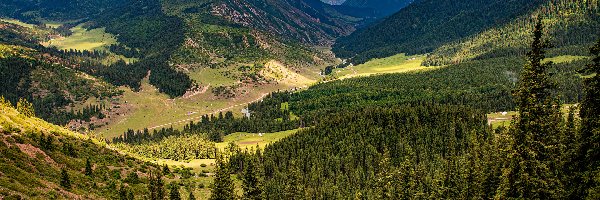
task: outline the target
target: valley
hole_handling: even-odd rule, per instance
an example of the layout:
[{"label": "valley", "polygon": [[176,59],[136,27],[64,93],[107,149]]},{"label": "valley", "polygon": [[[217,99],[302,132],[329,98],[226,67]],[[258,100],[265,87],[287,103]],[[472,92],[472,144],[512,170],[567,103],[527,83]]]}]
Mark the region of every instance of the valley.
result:
[{"label": "valley", "polygon": [[480,0],[474,1],[414,0],[259,0],[76,0],[70,1],[24,0],[0,2],[0,186],[0,199],[125,199],[177,200],[292,199],[596,199],[600,196],[600,100],[600,0]]}]

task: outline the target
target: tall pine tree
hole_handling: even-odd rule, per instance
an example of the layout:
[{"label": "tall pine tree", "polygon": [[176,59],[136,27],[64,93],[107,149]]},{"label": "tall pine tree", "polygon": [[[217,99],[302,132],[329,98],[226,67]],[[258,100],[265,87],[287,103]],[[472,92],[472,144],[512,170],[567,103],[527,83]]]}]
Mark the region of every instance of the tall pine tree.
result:
[{"label": "tall pine tree", "polygon": [[513,140],[509,157],[510,161],[503,174],[503,179],[497,194],[500,198],[547,199],[560,198],[563,194],[560,180],[556,172],[558,159],[557,138],[559,137],[561,120],[559,103],[552,95],[553,84],[549,80],[547,70],[553,64],[549,62],[542,62],[545,58],[545,50],[551,46],[543,37],[543,25],[540,17],[533,33],[534,38],[527,56],[528,63],[524,66],[518,88],[514,95],[516,99],[519,115],[512,127],[511,132]]},{"label": "tall pine tree", "polygon": [[170,184],[170,188],[169,199],[172,200],[181,200],[181,198],[179,190],[179,185],[172,183],[174,184]]},{"label": "tall pine tree", "polygon": [[66,169],[62,168],[64,169],[61,169],[61,178],[60,185],[65,188],[68,189],[72,188],[71,187],[71,183],[69,175]]},{"label": "tall pine tree", "polygon": [[222,156],[218,156],[217,161],[217,172],[216,172],[213,184],[211,186],[211,195],[210,200],[230,200],[235,199],[234,189],[234,185],[232,179],[231,179],[229,170],[227,166],[224,162]]},{"label": "tall pine tree", "polygon": [[246,164],[243,174],[243,186],[242,184],[244,194],[243,195],[243,199],[252,200],[258,200],[263,199],[263,192],[262,183],[260,178],[260,174],[258,159],[251,155]]},{"label": "tall pine tree", "polygon": [[165,196],[164,187],[164,183],[163,181],[160,173],[152,173],[151,171],[149,178],[149,185],[148,185],[150,193],[150,199],[153,200],[163,200]]},{"label": "tall pine tree", "polygon": [[581,185],[575,191],[572,197],[582,199],[596,199],[600,198],[600,75],[600,40],[589,50],[593,56],[593,63],[587,65],[584,69],[585,74],[586,72],[594,75],[584,80],[584,86],[585,96],[581,105],[580,115],[582,123],[581,126],[580,146],[576,162],[577,170],[579,173],[576,180]]},{"label": "tall pine tree", "polygon": [[93,173],[92,168],[91,162],[90,161],[88,157],[86,160],[85,171],[85,175],[91,177]]}]

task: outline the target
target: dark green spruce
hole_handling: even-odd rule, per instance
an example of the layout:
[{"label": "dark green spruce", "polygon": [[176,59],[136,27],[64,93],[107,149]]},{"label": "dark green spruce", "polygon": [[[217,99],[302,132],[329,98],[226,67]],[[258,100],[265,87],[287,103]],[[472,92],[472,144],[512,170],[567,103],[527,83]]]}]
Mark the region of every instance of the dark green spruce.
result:
[{"label": "dark green spruce", "polygon": [[540,199],[547,199],[560,198],[563,194],[562,186],[557,171],[559,159],[557,145],[561,122],[560,103],[553,97],[552,92],[554,86],[549,79],[547,70],[551,67],[552,62],[542,62],[545,58],[545,52],[551,45],[543,37],[543,29],[542,19],[539,18],[533,34],[534,38],[530,50],[527,54],[527,63],[524,67],[517,90],[514,94],[519,114],[510,132],[513,140],[509,157],[509,162],[500,187],[499,195],[511,198]]},{"label": "dark green spruce", "polygon": [[217,159],[217,169],[213,183],[211,186],[211,193],[210,200],[229,200],[236,199],[236,196],[234,192],[234,184],[230,176],[230,172],[227,166],[223,161],[221,157]]}]

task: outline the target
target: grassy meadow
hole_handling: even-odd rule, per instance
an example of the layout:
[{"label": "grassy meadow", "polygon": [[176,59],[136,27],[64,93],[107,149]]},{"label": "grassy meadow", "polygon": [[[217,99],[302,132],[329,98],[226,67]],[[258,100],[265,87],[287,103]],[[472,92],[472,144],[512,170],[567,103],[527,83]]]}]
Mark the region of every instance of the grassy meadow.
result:
[{"label": "grassy meadow", "polygon": [[85,29],[81,24],[71,29],[71,30],[74,33],[70,36],[54,39],[47,42],[43,43],[43,45],[48,46],[54,46],[60,49],[66,49],[89,50],[107,50],[106,46],[107,47],[113,44],[117,44],[117,38],[111,34],[106,33],[104,28],[100,28],[89,30]]},{"label": "grassy meadow", "polygon": [[399,73],[417,70],[423,70],[432,69],[427,67],[420,65],[425,58],[426,57],[421,55],[415,56],[407,56],[404,54],[398,54],[393,56],[385,58],[378,59],[374,59],[366,63],[355,66],[348,67],[343,69],[334,69],[335,75],[342,79],[363,76],[367,76],[375,74],[394,73]]},{"label": "grassy meadow", "polygon": [[293,129],[295,130],[290,130],[272,133],[262,133],[262,136],[259,135],[259,133],[252,133],[240,132],[231,134],[224,137],[224,142],[218,143],[216,144],[217,148],[222,150],[226,148],[229,143],[234,143],[242,149],[249,149],[258,147],[263,149],[267,145],[280,140],[296,133],[302,129]]},{"label": "grassy meadow", "polygon": [[[212,71],[213,79],[206,80],[202,83],[211,86],[201,93],[185,98],[170,99],[167,95],[161,93],[153,86],[149,84],[147,79],[142,81],[142,88],[137,92],[125,87],[121,87],[125,92],[119,101],[123,107],[127,107],[127,112],[111,117],[111,122],[107,125],[96,129],[96,133],[100,136],[106,138],[111,138],[122,134],[128,129],[140,130],[146,128],[167,128],[171,126],[178,128],[182,127],[191,120],[198,121],[203,114],[217,114],[220,112],[233,111],[234,115],[241,116],[241,110],[245,107],[247,103],[260,99],[270,92],[280,90],[285,90],[306,85],[302,82],[296,83],[292,81],[244,88],[247,92],[232,99],[217,98],[212,94],[211,89],[214,86],[227,83],[223,77],[218,77],[219,74]],[[201,76],[212,76],[210,74]],[[215,79],[215,83],[210,82]]]}]

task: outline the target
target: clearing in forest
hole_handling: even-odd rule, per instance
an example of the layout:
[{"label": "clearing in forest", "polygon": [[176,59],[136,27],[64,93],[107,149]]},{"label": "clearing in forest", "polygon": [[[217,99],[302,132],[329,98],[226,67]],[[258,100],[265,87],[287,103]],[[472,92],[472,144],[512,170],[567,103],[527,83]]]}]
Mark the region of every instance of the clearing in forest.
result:
[{"label": "clearing in forest", "polygon": [[100,28],[88,30],[86,29],[81,24],[71,29],[72,35],[65,37],[54,39],[47,42],[43,43],[44,46],[54,46],[60,49],[66,49],[89,50],[107,50],[107,47],[113,44],[117,44],[117,39],[112,34],[106,33],[104,28]]},{"label": "clearing in forest", "polygon": [[342,79],[355,77],[362,76],[366,76],[375,74],[394,73],[398,73],[419,70],[433,69],[433,67],[426,67],[421,65],[422,61],[424,60],[425,56],[420,55],[414,56],[407,56],[404,54],[398,54],[393,56],[379,59],[374,59],[368,62],[356,66],[352,66],[342,69],[334,69],[336,75]]}]

